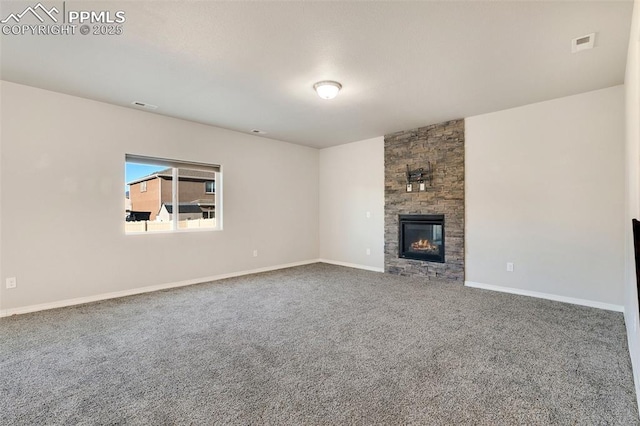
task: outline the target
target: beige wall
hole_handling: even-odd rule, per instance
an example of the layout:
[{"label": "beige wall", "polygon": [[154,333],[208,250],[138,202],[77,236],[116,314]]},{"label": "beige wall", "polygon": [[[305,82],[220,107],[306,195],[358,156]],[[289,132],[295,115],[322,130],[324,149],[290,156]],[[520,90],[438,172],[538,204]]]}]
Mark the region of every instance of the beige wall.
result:
[{"label": "beige wall", "polygon": [[[0,194],[2,283],[6,277],[17,277],[17,288],[9,290],[0,285],[1,309],[7,309],[249,270],[318,258],[318,150],[253,136],[1,81],[1,133]],[[124,186],[124,162],[126,153],[222,165],[223,182],[217,182],[217,191],[223,190],[224,231],[217,231],[134,235],[125,235],[122,206]],[[40,188],[49,180],[57,183],[38,193],[38,203],[46,207],[46,213],[26,207],[33,204],[33,196],[23,188]],[[268,176],[268,190],[248,170],[264,170],[261,176]],[[252,257],[253,250],[258,250],[260,256]]]},{"label": "beige wall", "polygon": [[[384,270],[384,137],[370,139],[320,150],[320,257],[325,260],[361,266],[373,269]],[[370,249],[370,255],[366,254],[366,249]]]},{"label": "beige wall", "polygon": [[626,211],[624,223],[625,229],[625,316],[629,346],[633,366],[637,397],[640,398],[640,329],[634,253],[631,225],[631,219],[636,218],[640,220],[640,0],[636,0],[634,6],[625,80],[626,122]]},{"label": "beige wall", "polygon": [[[383,268],[384,150],[382,137],[322,150],[317,150],[13,84],[2,81],[0,189],[1,278],[18,276],[18,287],[12,290],[0,289],[0,308],[6,309],[319,258],[376,269]],[[467,280],[622,305],[623,174],[623,88],[617,87],[467,119]],[[222,164],[224,175],[224,230],[220,232],[161,234],[124,236],[122,216],[125,153]],[[57,172],[59,184],[42,193],[41,201],[48,206],[47,221],[36,211],[20,208],[29,202],[17,184],[37,186]],[[584,237],[601,217],[614,217],[604,232],[597,232],[598,247]],[[269,192],[242,170],[267,167]],[[76,214],[86,208],[98,212],[102,226],[95,227],[94,217]],[[515,262],[515,271],[507,274],[504,263]],[[117,128],[118,138],[103,130]],[[637,87],[637,74],[628,78]],[[637,67],[637,49],[631,65]],[[39,126],[29,125],[38,116]],[[25,229],[20,223],[36,224]],[[251,257],[255,248],[261,256]],[[153,265],[145,270],[138,265]]]},{"label": "beige wall", "polygon": [[[479,116],[466,118],[466,281],[548,294],[618,306],[623,305],[624,237],[624,91],[622,85],[610,88]],[[506,272],[506,262],[514,262],[514,272]]]}]

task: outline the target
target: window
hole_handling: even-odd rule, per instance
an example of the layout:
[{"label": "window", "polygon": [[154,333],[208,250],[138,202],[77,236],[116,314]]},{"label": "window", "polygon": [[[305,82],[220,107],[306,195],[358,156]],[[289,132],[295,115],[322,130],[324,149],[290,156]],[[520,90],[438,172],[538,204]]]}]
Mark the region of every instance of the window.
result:
[{"label": "window", "polygon": [[[222,229],[221,190],[221,169],[220,165],[154,158],[132,155],[125,155],[125,195],[129,195],[125,219],[125,233],[166,232],[188,230],[211,230]],[[130,190],[138,183],[140,188],[139,192]],[[215,192],[217,180],[219,191]]]}]

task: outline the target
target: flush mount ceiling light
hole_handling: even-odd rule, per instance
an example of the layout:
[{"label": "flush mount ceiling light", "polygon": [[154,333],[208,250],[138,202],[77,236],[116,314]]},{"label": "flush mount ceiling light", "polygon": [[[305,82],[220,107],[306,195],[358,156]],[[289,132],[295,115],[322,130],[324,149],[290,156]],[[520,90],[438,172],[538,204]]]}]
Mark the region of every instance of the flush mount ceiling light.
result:
[{"label": "flush mount ceiling light", "polygon": [[324,99],[331,99],[335,98],[340,90],[341,90],[342,86],[341,84],[335,81],[322,81],[315,83],[313,87],[319,96]]}]

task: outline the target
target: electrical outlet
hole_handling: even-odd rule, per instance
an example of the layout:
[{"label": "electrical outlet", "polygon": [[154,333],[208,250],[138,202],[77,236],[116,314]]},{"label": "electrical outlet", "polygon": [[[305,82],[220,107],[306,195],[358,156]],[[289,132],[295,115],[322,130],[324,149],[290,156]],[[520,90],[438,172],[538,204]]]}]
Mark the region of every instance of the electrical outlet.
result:
[{"label": "electrical outlet", "polygon": [[11,289],[16,288],[17,284],[17,278],[15,277],[11,277],[6,279],[6,287],[7,289]]},{"label": "electrical outlet", "polygon": [[370,248],[367,248],[366,251],[366,255],[370,255],[371,253],[371,252]]},{"label": "electrical outlet", "polygon": [[514,264],[510,262],[509,261],[506,265],[506,271],[511,272],[515,271],[514,270]]},{"label": "electrical outlet", "polygon": [[253,250],[253,257],[258,257],[258,250]]}]

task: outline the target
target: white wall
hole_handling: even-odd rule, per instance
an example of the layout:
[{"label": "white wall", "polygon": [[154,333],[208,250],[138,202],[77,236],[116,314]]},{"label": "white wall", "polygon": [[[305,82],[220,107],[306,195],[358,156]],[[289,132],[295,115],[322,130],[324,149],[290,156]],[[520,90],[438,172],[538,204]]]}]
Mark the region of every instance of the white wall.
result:
[{"label": "white wall", "polygon": [[636,386],[636,395],[640,399],[640,329],[634,253],[631,224],[631,219],[636,218],[640,220],[640,0],[635,0],[625,80],[626,116],[626,203],[624,224],[625,228],[625,318],[629,346],[634,372],[634,378]]},{"label": "white wall", "polygon": [[[624,263],[624,87],[618,86],[610,88],[470,118],[466,122],[466,281],[607,304],[621,310],[624,300],[623,281]],[[514,262],[514,272],[506,272],[506,262]]]},{"label": "white wall", "polygon": [[[349,264],[376,270],[384,270],[384,137],[375,138],[320,150],[320,257],[324,260],[342,264]],[[366,254],[366,248],[370,249],[370,255]],[[367,211],[371,215],[367,219]]]},{"label": "white wall", "polygon": [[[8,291],[1,285],[1,309],[8,309],[266,267],[318,258],[318,150],[203,125],[1,81],[1,234],[1,283],[6,277],[17,276],[18,287]],[[224,231],[145,235],[125,235],[123,219],[124,165],[125,153],[221,164],[223,168],[223,197]],[[254,249],[259,251],[259,257],[251,257]]]}]

